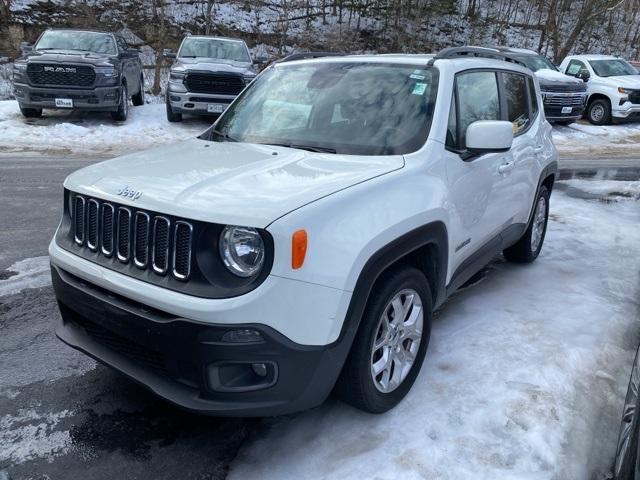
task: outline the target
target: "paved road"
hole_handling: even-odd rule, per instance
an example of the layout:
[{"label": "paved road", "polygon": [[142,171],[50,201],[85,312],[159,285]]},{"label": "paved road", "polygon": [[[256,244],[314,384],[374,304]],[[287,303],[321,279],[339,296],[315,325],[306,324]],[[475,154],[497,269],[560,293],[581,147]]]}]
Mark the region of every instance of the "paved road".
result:
[{"label": "paved road", "polygon": [[[47,286],[0,298],[0,480],[8,474],[12,480],[25,479],[77,480],[128,479],[223,479],[240,445],[256,426],[258,421],[195,417],[165,403],[112,371],[65,346],[54,337],[51,327],[52,320],[58,313],[51,287]],[[59,220],[62,206],[61,183],[70,172],[92,162],[87,160],[34,157],[0,157],[0,282],[11,274],[5,269],[18,260],[46,255],[47,247]]]},{"label": "paved road", "polygon": [[[194,417],[168,405],[112,371],[73,351],[56,340],[51,330],[52,319],[58,315],[51,287],[47,286],[0,298],[0,480],[6,473],[13,479],[173,479],[210,479],[223,478],[240,445],[259,425],[258,421]],[[11,274],[5,270],[15,262],[27,258],[44,256],[61,214],[61,182],[71,171],[98,160],[34,157],[0,157],[0,283]],[[619,159],[565,159],[561,163],[563,177],[615,178],[622,179],[640,178],[640,159]]]}]

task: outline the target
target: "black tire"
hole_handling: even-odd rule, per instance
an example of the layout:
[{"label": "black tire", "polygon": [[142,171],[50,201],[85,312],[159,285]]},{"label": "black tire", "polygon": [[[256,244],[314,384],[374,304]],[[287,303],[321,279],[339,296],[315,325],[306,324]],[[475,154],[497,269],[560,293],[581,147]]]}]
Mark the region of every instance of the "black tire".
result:
[{"label": "black tire", "polygon": [[42,117],[42,112],[44,111],[40,108],[29,108],[20,106],[20,110],[23,116],[27,118],[38,118]]},{"label": "black tire", "polygon": [[[519,263],[531,263],[538,257],[543,245],[548,222],[549,206],[549,192],[546,186],[542,185],[533,206],[533,213],[527,229],[517,243],[503,251],[505,258],[509,261]],[[536,221],[542,198],[544,201],[544,208],[543,217],[538,217],[539,219],[543,218],[544,222],[541,226]],[[532,244],[532,238],[539,233],[540,237],[535,248]]]},{"label": "black tire", "polygon": [[173,110],[170,104],[169,98],[167,93],[166,100],[166,110],[167,120],[170,122],[181,122],[183,118],[182,114],[173,112]]},{"label": "black tire", "polygon": [[132,98],[132,102],[134,106],[139,106],[144,105],[145,101],[144,86],[144,80],[143,76],[141,76],[140,81],[140,87],[139,92],[131,97]]},{"label": "black tire", "polygon": [[639,418],[640,406],[640,395],[638,395],[638,390],[640,386],[639,355],[639,350],[637,350],[626,394],[617,446],[614,467],[614,480],[636,480],[640,479],[640,466],[638,462]]},{"label": "black tire", "polygon": [[117,110],[110,113],[113,120],[118,121],[126,121],[128,114],[128,102],[129,98],[127,86],[123,83],[121,87],[120,96],[120,103]]},{"label": "black tire", "polygon": [[[383,413],[397,405],[406,395],[412,386],[420,370],[429,343],[432,318],[432,297],[428,282],[422,272],[415,268],[407,267],[386,273],[379,279],[371,293],[355,339],[336,386],[336,392],[341,399],[359,409],[372,413]],[[423,321],[421,337],[413,362],[405,376],[391,392],[383,393],[374,383],[374,378],[371,371],[373,359],[376,353],[373,349],[376,338],[380,332],[382,315],[390,311],[390,301],[400,293],[409,289],[417,293],[422,305]],[[402,338],[401,332],[397,331],[392,336]],[[412,312],[413,306],[406,312]],[[412,340],[400,340],[405,343]],[[390,373],[396,367],[390,367]]]},{"label": "black tire", "polygon": [[609,99],[597,99],[590,103],[587,109],[587,117],[590,122],[595,125],[607,125],[611,124],[611,105]]}]

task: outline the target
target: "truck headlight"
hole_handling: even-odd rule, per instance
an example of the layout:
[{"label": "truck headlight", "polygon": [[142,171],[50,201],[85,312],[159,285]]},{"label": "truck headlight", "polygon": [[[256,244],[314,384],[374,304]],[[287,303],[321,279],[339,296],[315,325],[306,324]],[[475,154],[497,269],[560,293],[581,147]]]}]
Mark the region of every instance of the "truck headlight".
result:
[{"label": "truck headlight", "polygon": [[628,95],[633,93],[633,91],[634,90],[621,87],[618,87],[618,91],[621,95],[622,94]]},{"label": "truck headlight", "polygon": [[264,243],[260,234],[256,229],[250,227],[234,226],[226,226],[221,233],[219,245],[220,254],[225,265],[230,272],[240,277],[246,278],[256,275],[261,269],[264,263],[265,255],[265,250]]},{"label": "truck headlight", "polygon": [[184,79],[185,77],[185,72],[183,71],[171,70],[170,73],[170,80],[180,81]]},{"label": "truck headlight", "polygon": [[27,68],[27,64],[23,63],[14,63],[13,66],[13,79],[15,80],[21,78],[26,72]]},{"label": "truck headlight", "polygon": [[256,77],[255,75],[245,75],[244,78],[244,83],[245,85],[249,85]]},{"label": "truck headlight", "polygon": [[118,74],[117,70],[112,66],[105,66],[103,67],[96,67],[95,70],[96,74],[101,75],[107,78],[112,78],[117,76]]}]

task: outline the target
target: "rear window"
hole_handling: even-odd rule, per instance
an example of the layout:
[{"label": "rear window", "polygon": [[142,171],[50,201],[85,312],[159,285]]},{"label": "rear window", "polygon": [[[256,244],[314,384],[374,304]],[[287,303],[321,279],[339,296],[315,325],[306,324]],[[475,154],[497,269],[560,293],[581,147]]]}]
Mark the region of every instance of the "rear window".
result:
[{"label": "rear window", "polygon": [[531,120],[529,113],[529,99],[525,76],[519,74],[503,73],[504,86],[507,108],[507,119],[512,123],[515,136],[528,128]]}]

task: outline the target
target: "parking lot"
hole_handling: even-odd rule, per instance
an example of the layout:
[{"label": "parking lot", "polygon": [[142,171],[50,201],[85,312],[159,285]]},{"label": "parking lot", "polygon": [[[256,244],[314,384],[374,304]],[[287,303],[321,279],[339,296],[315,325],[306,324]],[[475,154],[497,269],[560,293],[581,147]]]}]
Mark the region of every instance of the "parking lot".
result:
[{"label": "parking lot", "polygon": [[[334,400],[311,412],[272,420],[203,418],[180,411],[108,369],[63,345],[52,335],[51,322],[58,313],[48,276],[47,245],[60,218],[62,179],[72,171],[102,158],[22,155],[0,157],[1,223],[6,226],[0,234],[0,308],[2,339],[0,343],[0,470],[13,479],[105,479],[109,478],[194,479],[225,478],[231,465],[233,478],[263,478],[267,473],[278,478],[322,477],[329,463],[332,477],[363,478],[379,473],[390,479],[401,472],[408,478],[458,478],[478,469],[487,477],[499,472],[523,479],[526,472],[554,472],[560,478],[581,478],[575,472],[604,475],[612,458],[623,392],[638,334],[637,271],[638,217],[638,161],[635,157],[600,158],[589,156],[566,157],[561,166],[564,179],[554,194],[547,250],[529,273],[496,260],[471,285],[451,300],[434,325],[431,354],[411,395],[393,413],[380,417],[367,416]],[[392,464],[378,462],[381,450],[392,456]],[[585,439],[567,445],[568,437]],[[525,348],[524,359],[513,356]],[[587,182],[568,177],[588,177]],[[501,342],[491,340],[500,332]],[[539,362],[536,370],[528,362]]]}]

